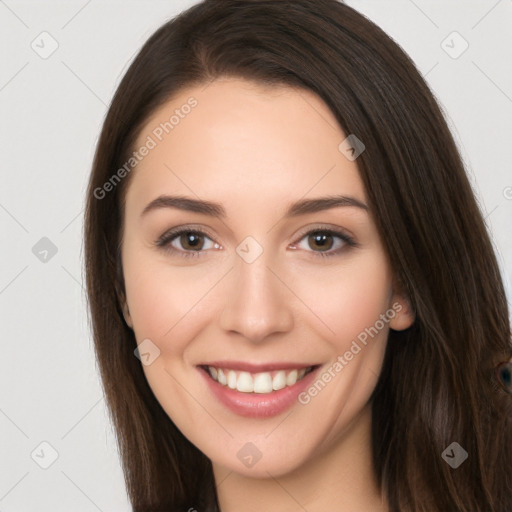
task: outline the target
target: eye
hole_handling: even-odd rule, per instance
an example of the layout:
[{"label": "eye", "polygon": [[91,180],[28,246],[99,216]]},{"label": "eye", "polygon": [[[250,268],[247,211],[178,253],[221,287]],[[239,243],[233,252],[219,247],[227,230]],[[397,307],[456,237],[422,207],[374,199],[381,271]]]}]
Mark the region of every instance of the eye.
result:
[{"label": "eye", "polygon": [[[306,233],[299,241],[299,247],[309,252],[304,246],[300,247],[300,243],[304,240],[306,245],[314,251],[315,256],[326,257],[334,256],[339,254],[347,249],[347,247],[352,247],[357,245],[354,239],[350,236],[342,232],[330,229],[317,228]],[[291,247],[296,249],[296,244]]]},{"label": "eye", "polygon": [[178,228],[165,233],[157,240],[156,245],[165,249],[163,250],[173,253],[180,253],[185,257],[199,257],[204,250],[214,248],[221,248],[221,246],[215,242],[203,231],[197,229],[185,228]]}]

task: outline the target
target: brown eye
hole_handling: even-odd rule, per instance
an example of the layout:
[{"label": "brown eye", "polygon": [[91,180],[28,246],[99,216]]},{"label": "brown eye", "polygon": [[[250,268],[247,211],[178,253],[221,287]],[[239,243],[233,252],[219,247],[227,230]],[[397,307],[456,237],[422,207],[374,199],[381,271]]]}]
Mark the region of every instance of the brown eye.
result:
[{"label": "brown eye", "polygon": [[342,232],[336,231],[329,229],[315,229],[304,234],[295,245],[299,248],[311,253],[313,256],[328,257],[339,255],[352,247],[358,247],[357,242],[350,236]]},{"label": "brown eye", "polygon": [[194,232],[190,231],[182,233],[179,237],[180,243],[184,250],[201,250],[204,245],[204,240],[201,234]]},{"label": "brown eye", "polygon": [[171,254],[186,257],[198,257],[202,255],[212,248],[217,249],[222,248],[217,244],[207,234],[199,230],[185,229],[174,229],[161,236],[155,243],[159,247]]},{"label": "brown eye", "polygon": [[318,231],[310,234],[309,233],[308,240],[309,247],[315,250],[326,251],[331,249],[333,245],[332,234],[327,233]]}]

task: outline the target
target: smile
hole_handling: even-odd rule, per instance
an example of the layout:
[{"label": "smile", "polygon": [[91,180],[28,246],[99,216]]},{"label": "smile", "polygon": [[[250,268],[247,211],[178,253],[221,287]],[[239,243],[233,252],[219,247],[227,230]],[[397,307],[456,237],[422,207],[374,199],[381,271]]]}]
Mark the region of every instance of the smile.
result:
[{"label": "smile", "polygon": [[207,393],[211,395],[213,399],[237,415],[255,418],[268,418],[283,413],[297,402],[297,396],[309,386],[319,372],[321,364],[309,365],[302,363],[288,363],[254,364],[230,361],[214,361],[197,365],[200,376],[206,385]]},{"label": "smile", "polygon": [[224,386],[243,393],[249,393],[268,394],[294,385],[314,369],[314,366],[305,367],[298,369],[270,371],[254,373],[246,371],[237,371],[232,369],[215,367],[209,365],[204,367],[212,379]]}]

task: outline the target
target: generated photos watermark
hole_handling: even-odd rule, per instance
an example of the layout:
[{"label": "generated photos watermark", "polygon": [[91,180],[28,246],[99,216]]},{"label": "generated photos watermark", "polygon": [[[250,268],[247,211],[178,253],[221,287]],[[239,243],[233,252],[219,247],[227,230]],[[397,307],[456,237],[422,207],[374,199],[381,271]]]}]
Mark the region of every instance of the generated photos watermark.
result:
[{"label": "generated photos watermark", "polygon": [[[403,308],[401,304],[397,302],[384,313],[380,315],[379,319],[375,322],[373,326],[366,328],[358,334],[357,340],[353,340],[349,349],[342,355],[338,355],[337,360],[325,370],[309,388],[299,394],[297,398],[300,404],[305,405],[310,403],[311,399],[319,394],[325,387],[328,383],[332,381],[367,344],[369,337],[373,339]],[[362,348],[359,343],[363,344]]]},{"label": "generated photos watermark", "polygon": [[152,134],[147,136],[145,141],[119,169],[100,187],[94,189],[93,194],[96,199],[101,200],[119,184],[121,180],[127,176],[153,149],[157,147],[158,143],[162,141],[167,134],[171,133],[190,112],[198,105],[197,99],[193,97],[189,97],[186,103],[175,109],[173,113],[168,120],[161,123],[152,130]]}]

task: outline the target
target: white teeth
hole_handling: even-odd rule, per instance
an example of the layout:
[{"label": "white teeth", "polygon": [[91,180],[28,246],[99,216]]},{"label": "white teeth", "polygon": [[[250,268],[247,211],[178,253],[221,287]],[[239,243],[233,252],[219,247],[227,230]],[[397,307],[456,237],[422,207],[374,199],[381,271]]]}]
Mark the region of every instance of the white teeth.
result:
[{"label": "white teeth", "polygon": [[233,370],[224,369],[208,366],[209,375],[220,384],[229,388],[240,392],[266,394],[282,389],[287,386],[293,386],[296,382],[304,377],[310,368],[295,369],[290,371],[282,370],[275,372],[273,378],[270,372],[262,372],[255,374],[243,371],[238,372]]},{"label": "white teeth", "polygon": [[241,392],[253,392],[254,384],[252,376],[247,372],[241,372],[237,380],[237,384],[236,389]]},{"label": "white teeth", "polygon": [[[222,369],[218,369],[217,372],[217,381],[221,384],[225,386],[227,385],[227,380],[224,373]],[[210,369],[213,367],[209,367]],[[214,379],[213,375],[212,376]]]},{"label": "white teeth", "polygon": [[272,386],[273,390],[278,390],[283,389],[286,385],[286,375],[285,371],[282,370],[277,372],[273,379]]},{"label": "white teeth", "polygon": [[288,386],[291,386],[296,383],[298,374],[297,370],[293,370],[287,375],[286,382]]},{"label": "white teeth", "polygon": [[254,378],[254,393],[270,393],[272,390],[272,379],[269,373],[258,373]]},{"label": "white teeth", "polygon": [[232,389],[236,389],[237,385],[237,376],[235,372],[231,370],[228,372],[227,383],[228,387]]}]

